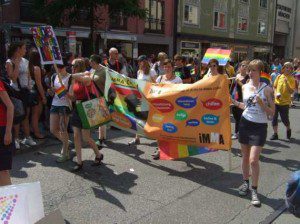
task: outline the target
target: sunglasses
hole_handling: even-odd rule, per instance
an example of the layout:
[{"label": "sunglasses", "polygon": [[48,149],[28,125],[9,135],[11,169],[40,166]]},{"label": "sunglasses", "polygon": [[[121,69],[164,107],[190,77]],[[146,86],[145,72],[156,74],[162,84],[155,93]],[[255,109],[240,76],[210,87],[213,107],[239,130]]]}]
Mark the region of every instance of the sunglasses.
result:
[{"label": "sunglasses", "polygon": [[208,66],[209,68],[216,67],[218,66],[215,64],[210,65]]}]

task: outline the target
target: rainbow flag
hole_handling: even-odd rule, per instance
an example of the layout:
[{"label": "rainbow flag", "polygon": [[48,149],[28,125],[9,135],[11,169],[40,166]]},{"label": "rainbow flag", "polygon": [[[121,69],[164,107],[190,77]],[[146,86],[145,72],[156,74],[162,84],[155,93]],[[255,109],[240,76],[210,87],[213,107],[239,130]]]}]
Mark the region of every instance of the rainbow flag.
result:
[{"label": "rainbow flag", "polygon": [[188,157],[191,156],[202,154],[213,152],[216,152],[217,150],[207,148],[207,147],[190,146],[186,145],[179,144],[175,142],[158,141],[158,145],[160,152],[160,159],[163,160],[171,160]]},{"label": "rainbow flag", "polygon": [[266,83],[268,85],[270,85],[271,81],[271,75],[264,72],[262,72],[260,77],[260,81]]},{"label": "rainbow flag", "polygon": [[64,97],[67,93],[67,91],[64,85],[59,88],[55,90],[56,95],[60,98]]},{"label": "rainbow flag", "polygon": [[231,50],[224,49],[212,48],[208,48],[202,60],[203,65],[204,64],[208,64],[211,59],[217,59],[219,61],[219,65],[223,66],[227,65],[226,64],[230,59]]}]

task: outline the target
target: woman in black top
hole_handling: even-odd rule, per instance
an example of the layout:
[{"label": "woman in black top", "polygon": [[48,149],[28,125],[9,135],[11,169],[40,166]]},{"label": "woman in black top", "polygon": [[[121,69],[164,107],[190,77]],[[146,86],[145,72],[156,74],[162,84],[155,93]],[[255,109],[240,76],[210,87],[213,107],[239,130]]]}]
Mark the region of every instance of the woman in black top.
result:
[{"label": "woman in black top", "polygon": [[[242,102],[243,101],[242,90],[242,86],[247,82],[249,78],[248,73],[248,69],[249,61],[245,61],[242,61],[239,68],[239,72],[236,76],[235,80],[232,85],[231,88],[231,92],[232,98],[238,101],[238,102]],[[232,134],[232,139],[237,139],[238,137],[239,124],[240,122],[241,116],[243,112],[243,110],[235,106],[233,106],[232,109],[232,113],[235,120],[235,131],[233,135]]]}]

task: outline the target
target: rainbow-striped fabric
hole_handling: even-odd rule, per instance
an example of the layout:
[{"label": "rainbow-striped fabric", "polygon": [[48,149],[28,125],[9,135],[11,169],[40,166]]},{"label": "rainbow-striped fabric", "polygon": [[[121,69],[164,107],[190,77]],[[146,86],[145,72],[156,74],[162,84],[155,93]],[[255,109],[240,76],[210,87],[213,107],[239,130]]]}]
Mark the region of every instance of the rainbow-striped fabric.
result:
[{"label": "rainbow-striped fabric", "polygon": [[221,66],[225,66],[226,64],[230,59],[231,50],[224,49],[212,48],[208,48],[202,60],[203,65],[204,64],[208,64],[211,59],[217,59],[219,61],[219,65]]},{"label": "rainbow-striped fabric", "polygon": [[271,75],[267,73],[263,72],[262,72],[260,77],[260,81],[266,83],[268,85],[270,85],[271,81]]},{"label": "rainbow-striped fabric", "polygon": [[208,153],[212,152],[216,152],[217,150],[207,148],[207,147],[190,146],[186,145],[179,144],[175,142],[158,141],[158,145],[160,152],[160,159],[163,160],[172,160],[181,158],[185,158],[191,156]]},{"label": "rainbow-striped fabric", "polygon": [[58,98],[62,98],[63,97],[67,94],[67,90],[66,90],[65,86],[61,86],[61,87],[55,90],[55,92],[58,97]]}]

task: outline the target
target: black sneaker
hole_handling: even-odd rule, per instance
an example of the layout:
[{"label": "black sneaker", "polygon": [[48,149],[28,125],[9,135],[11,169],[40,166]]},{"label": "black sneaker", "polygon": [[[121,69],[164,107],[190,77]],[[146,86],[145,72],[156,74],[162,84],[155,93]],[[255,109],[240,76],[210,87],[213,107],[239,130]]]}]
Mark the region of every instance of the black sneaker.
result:
[{"label": "black sneaker", "polygon": [[242,196],[246,196],[248,194],[249,190],[249,185],[245,180],[244,182],[238,189],[239,195]]},{"label": "black sneaker", "polygon": [[270,140],[278,140],[279,138],[278,139],[278,135],[279,134],[275,133],[271,136]]},{"label": "black sneaker", "polygon": [[258,197],[257,190],[251,189],[251,204],[257,207],[261,206],[261,203]]},{"label": "black sneaker", "polygon": [[290,141],[291,137],[291,129],[288,129],[286,132],[287,139],[289,139]]}]

